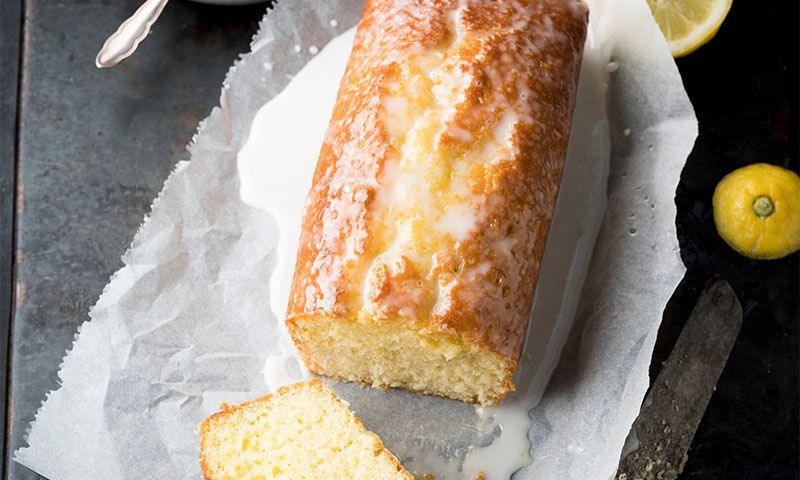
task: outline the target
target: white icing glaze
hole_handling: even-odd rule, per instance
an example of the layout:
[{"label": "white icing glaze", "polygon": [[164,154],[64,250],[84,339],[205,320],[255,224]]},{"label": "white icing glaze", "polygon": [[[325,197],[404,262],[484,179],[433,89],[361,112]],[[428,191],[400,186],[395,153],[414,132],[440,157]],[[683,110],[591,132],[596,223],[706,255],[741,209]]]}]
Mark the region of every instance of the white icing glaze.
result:
[{"label": "white icing glaze", "polygon": [[524,350],[516,380],[517,390],[499,406],[478,409],[479,416],[487,421],[486,433],[500,425],[502,432],[488,447],[472,449],[464,463],[462,478],[471,480],[477,472],[484,471],[488,480],[509,478],[517,470],[528,464],[530,444],[528,437],[530,422],[529,413],[541,399],[569,332],[605,207],[605,191],[608,172],[608,127],[605,109],[606,61],[604,53],[594,44],[590,25],[584,53],[577,99],[563,177],[543,259]]},{"label": "white icing glaze", "polygon": [[[483,471],[489,479],[505,479],[529,462],[529,412],[539,401],[557,360],[569,329],[604,209],[608,154],[608,138],[605,111],[605,80],[607,60],[593,44],[590,27],[563,180],[542,264],[532,315],[517,381],[517,390],[501,406],[478,409],[480,418],[476,428],[487,433],[499,428],[502,432],[489,446],[471,450],[459,475],[458,461],[441,459],[434,453],[418,449],[412,452],[394,451],[400,457],[416,457],[415,463],[429,466],[442,479],[460,478],[471,480],[477,472]],[[352,29],[331,42],[298,73],[284,91],[261,109],[253,122],[250,137],[238,156],[242,200],[249,205],[272,212],[280,230],[276,268],[271,279],[271,306],[281,316],[286,309],[300,231],[302,213],[306,195],[349,54],[354,33]],[[281,343],[284,353],[278,357],[271,357],[265,366],[265,381],[271,388],[310,376],[306,371],[292,373],[289,364],[297,359],[287,334],[282,332]],[[475,210],[451,207],[437,224],[455,235],[462,234],[474,219],[469,214]],[[504,145],[517,119],[510,116],[499,123],[495,133],[496,142]],[[386,201],[400,201],[415,193],[403,188],[381,193],[389,196]],[[390,100],[385,106],[389,114],[405,118],[403,102]],[[403,183],[413,191],[425,184],[421,177],[418,182]],[[397,239],[404,237],[402,225]]]},{"label": "white icing glaze", "polygon": [[263,370],[263,375],[265,382],[272,391],[279,387],[294,383],[300,380],[312,378],[314,375],[307,370],[302,361],[300,361],[291,341],[286,333],[282,332],[279,342],[283,352],[280,355],[267,357]]},{"label": "white icing glaze", "polygon": [[240,196],[246,204],[268,211],[276,218],[280,233],[277,249],[277,263],[270,282],[271,308],[280,319],[286,312],[300,234],[303,209],[326,129],[330,120],[340,80],[343,74],[355,32],[354,27],[333,40],[296,75],[283,91],[259,110],[252,124],[250,136],[238,155],[238,167],[240,174]]},{"label": "white icing glaze", "polygon": [[[344,73],[345,65],[341,58],[348,58],[355,32],[353,28],[334,39],[299,72],[282,92],[260,109],[253,121],[250,136],[238,155],[238,164],[240,183],[240,196],[245,203],[271,213],[278,224],[280,236],[277,246],[276,265],[270,280],[270,303],[273,313],[281,319],[286,312],[299,239],[303,208],[325,132],[331,116],[340,79]],[[263,372],[265,383],[272,389],[312,376],[304,367],[287,332],[283,328],[279,335],[280,355],[267,358]]]},{"label": "white icing glaze", "polygon": [[512,111],[509,110],[504,112],[498,123],[495,126],[493,130],[493,136],[496,143],[512,154],[513,150],[511,141],[513,130],[519,119],[517,115]]},{"label": "white icing glaze", "polygon": [[468,236],[471,230],[475,227],[476,221],[476,215],[474,209],[470,206],[466,204],[455,204],[448,206],[445,212],[433,226],[441,232],[451,235],[455,240],[465,240]]}]

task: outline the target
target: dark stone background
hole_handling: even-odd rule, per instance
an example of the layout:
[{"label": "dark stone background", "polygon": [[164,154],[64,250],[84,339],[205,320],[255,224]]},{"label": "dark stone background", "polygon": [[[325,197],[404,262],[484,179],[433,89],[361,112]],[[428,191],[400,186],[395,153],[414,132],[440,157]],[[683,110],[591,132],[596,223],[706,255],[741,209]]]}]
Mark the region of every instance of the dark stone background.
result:
[{"label": "dark stone background", "polygon": [[[2,0],[0,150],[0,357],[2,388],[7,390],[6,434],[3,444],[6,478],[21,480],[42,478],[8,459],[22,443],[26,429],[47,392],[58,386],[56,373],[62,357],[111,274],[121,266],[120,257],[176,161],[187,157],[184,148],[199,122],[217,103],[221,81],[236,55],[245,51],[265,6],[217,7],[173,0],[136,56],[113,71],[95,70],[94,56],[108,34],[139,5],[137,0]],[[716,39],[678,64],[700,120],[700,136],[685,169],[677,195],[679,237],[688,272],[666,310],[652,369],[657,374],[706,282],[716,273],[730,281],[745,310],[744,326],[693,443],[682,479],[799,479],[798,312],[798,253],[780,261],[754,262],[736,255],[715,234],[709,201],[715,185],[724,174],[740,166],[761,161],[798,168],[798,2],[791,0],[764,2],[737,0]]]},{"label": "dark stone background", "polygon": [[798,17],[798,1],[738,1],[733,6],[718,35],[707,45],[677,62],[699,121],[699,137],[685,167],[676,197],[678,233],[687,274],[668,307],[651,368],[655,370],[668,351],[705,283],[716,273],[728,280],[739,298],[745,315],[742,329],[689,452],[689,460],[681,479],[797,479],[800,454],[799,391],[798,326],[800,322],[799,253],[777,261],[751,261],[737,254],[716,234],[710,201],[717,182],[732,170],[756,162],[772,163],[798,171]]}]

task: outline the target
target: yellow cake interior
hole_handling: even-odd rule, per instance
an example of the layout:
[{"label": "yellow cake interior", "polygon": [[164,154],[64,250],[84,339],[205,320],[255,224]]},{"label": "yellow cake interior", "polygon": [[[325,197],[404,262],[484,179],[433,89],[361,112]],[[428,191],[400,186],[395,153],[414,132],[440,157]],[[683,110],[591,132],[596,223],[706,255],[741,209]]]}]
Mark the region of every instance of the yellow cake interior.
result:
[{"label": "yellow cake interior", "polygon": [[324,319],[297,320],[291,328],[293,336],[303,346],[304,354],[312,371],[336,378],[363,382],[379,388],[400,387],[420,392],[481,404],[497,404],[513,386],[511,379],[515,368],[508,359],[489,350],[450,336],[422,333],[407,321],[362,322]]},{"label": "yellow cake interior", "polygon": [[333,391],[316,379],[280,389],[277,393],[228,409],[208,418],[201,426],[201,459],[204,479],[209,480],[260,480],[275,479],[298,480],[340,479],[387,480],[412,478],[383,446],[378,437],[367,431],[345,404],[336,397]]}]

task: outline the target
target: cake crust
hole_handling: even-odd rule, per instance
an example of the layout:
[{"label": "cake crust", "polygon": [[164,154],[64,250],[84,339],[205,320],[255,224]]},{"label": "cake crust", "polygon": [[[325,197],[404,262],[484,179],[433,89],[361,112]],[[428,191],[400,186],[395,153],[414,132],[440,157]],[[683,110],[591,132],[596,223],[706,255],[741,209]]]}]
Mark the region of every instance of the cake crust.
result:
[{"label": "cake crust", "polygon": [[308,345],[306,332],[313,322],[404,322],[422,335],[446,336],[496,354],[502,364],[501,393],[465,400],[496,404],[512,386],[523,345],[539,270],[563,169],[588,18],[586,5],[576,0],[367,0],[308,196],[286,322],[299,350],[312,372],[386,386],[395,386],[365,378],[352,378],[320,365],[319,352]]}]

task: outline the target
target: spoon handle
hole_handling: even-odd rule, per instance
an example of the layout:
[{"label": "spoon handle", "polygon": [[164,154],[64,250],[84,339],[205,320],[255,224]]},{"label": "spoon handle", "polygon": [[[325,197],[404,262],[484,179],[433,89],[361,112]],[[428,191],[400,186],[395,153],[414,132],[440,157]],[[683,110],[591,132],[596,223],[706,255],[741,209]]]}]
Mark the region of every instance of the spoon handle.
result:
[{"label": "spoon handle", "polygon": [[141,42],[148,34],[151,27],[163,10],[169,0],[146,0],[131,17],[121,24],[119,28],[107,39],[96,58],[96,67],[101,68],[110,68],[115,66],[132,54]]}]

